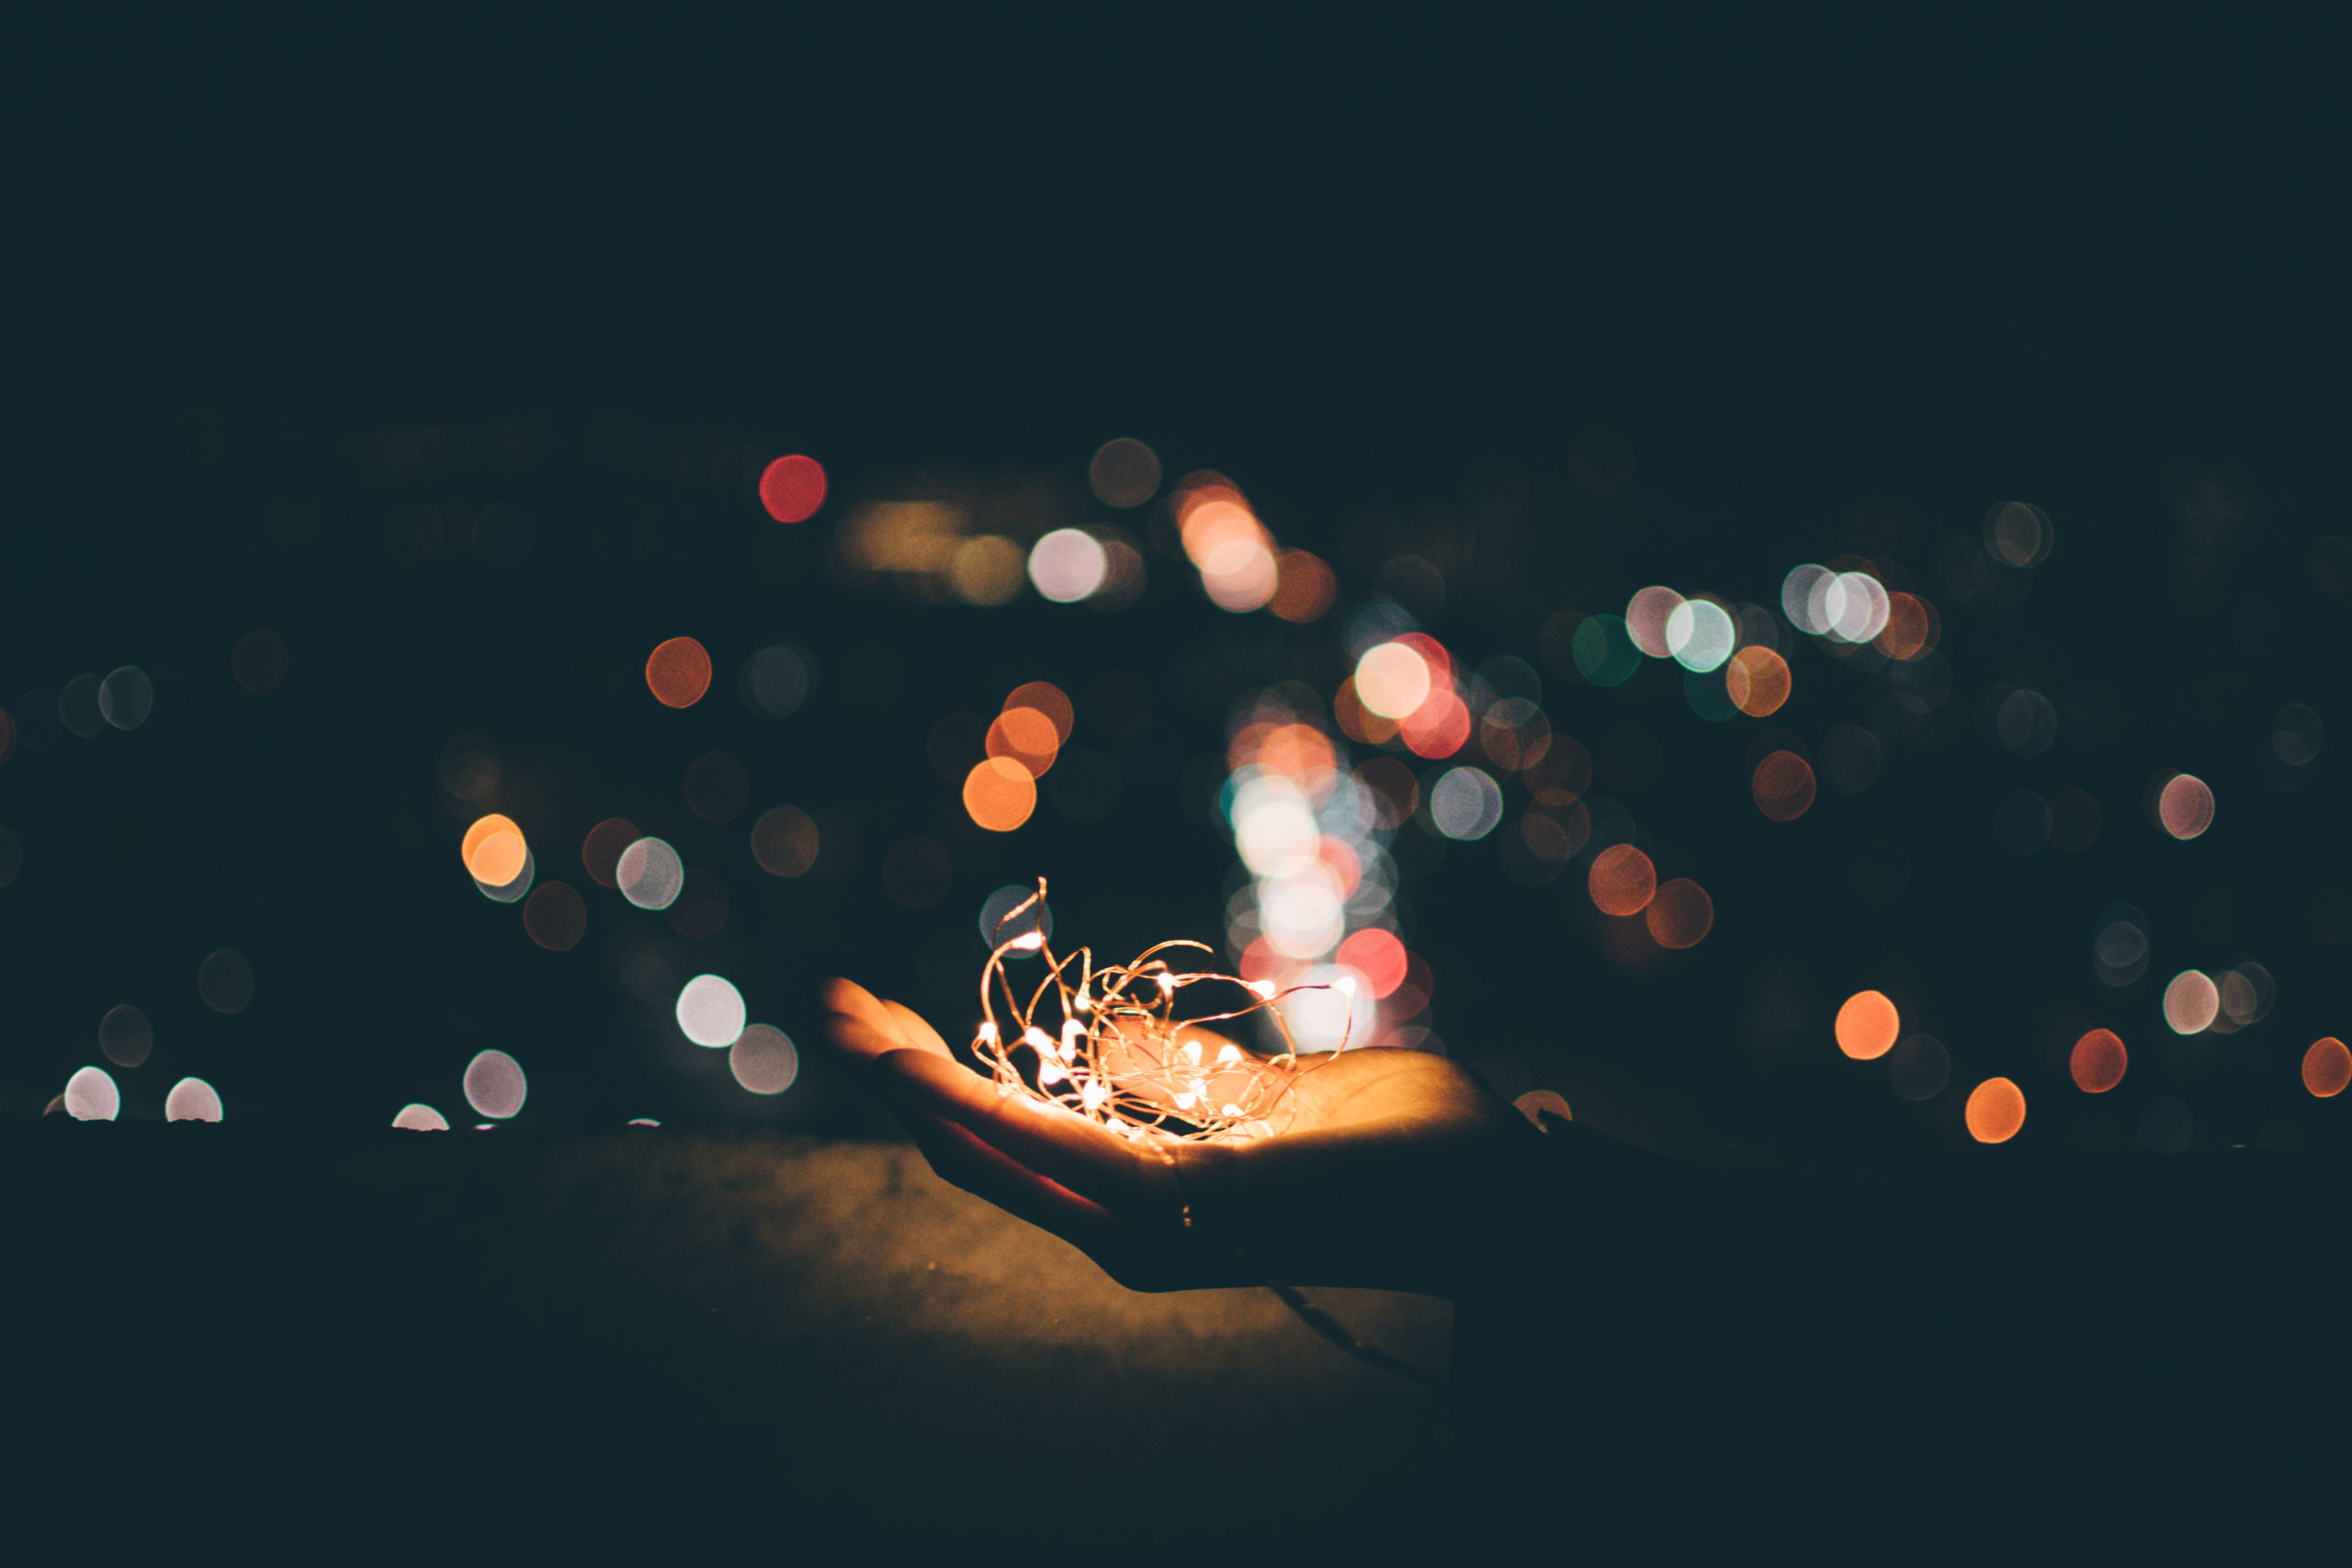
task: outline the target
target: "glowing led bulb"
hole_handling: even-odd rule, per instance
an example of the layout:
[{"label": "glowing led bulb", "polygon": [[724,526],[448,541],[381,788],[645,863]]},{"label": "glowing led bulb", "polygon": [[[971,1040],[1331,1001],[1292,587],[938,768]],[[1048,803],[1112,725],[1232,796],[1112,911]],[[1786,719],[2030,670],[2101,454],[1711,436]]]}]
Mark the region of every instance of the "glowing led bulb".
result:
[{"label": "glowing led bulb", "polygon": [[984,1021],[978,1026],[978,1040],[981,1044],[993,1047],[999,1043],[999,1032],[996,1023],[992,1020]]},{"label": "glowing led bulb", "polygon": [[1015,938],[1007,945],[1015,951],[1035,952],[1043,948],[1046,939],[1042,932],[1033,931]]},{"label": "glowing led bulb", "polygon": [[1081,1094],[1082,1102],[1089,1112],[1099,1111],[1110,1097],[1110,1092],[1100,1081],[1091,1081],[1085,1085]]},{"label": "glowing led bulb", "polygon": [[1276,988],[1272,981],[1261,978],[1246,983],[1246,988],[1262,999],[1269,999],[1273,997]]},{"label": "glowing led bulb", "polygon": [[1085,1031],[1083,1025],[1074,1018],[1064,1021],[1059,1045],[1059,1055],[1064,1062],[1074,1062],[1077,1056],[1080,1042],[1084,1038]]},{"label": "glowing led bulb", "polygon": [[1216,1058],[1216,1065],[1227,1066],[1238,1064],[1242,1060],[1242,1053],[1238,1045],[1228,1043],[1220,1047]]},{"label": "glowing led bulb", "polygon": [[1188,1041],[1181,1047],[1181,1054],[1188,1066],[1198,1066],[1203,1057],[1203,1048],[1197,1041]]},{"label": "glowing led bulb", "polygon": [[1029,1046],[1043,1055],[1052,1051],[1053,1040],[1042,1030],[1033,1025],[1025,1030],[1021,1038],[1021,1043]]},{"label": "glowing led bulb", "polygon": [[1069,1076],[1062,1064],[1049,1055],[1042,1059],[1038,1068],[1037,1076],[1041,1084],[1048,1084],[1065,1081]]}]

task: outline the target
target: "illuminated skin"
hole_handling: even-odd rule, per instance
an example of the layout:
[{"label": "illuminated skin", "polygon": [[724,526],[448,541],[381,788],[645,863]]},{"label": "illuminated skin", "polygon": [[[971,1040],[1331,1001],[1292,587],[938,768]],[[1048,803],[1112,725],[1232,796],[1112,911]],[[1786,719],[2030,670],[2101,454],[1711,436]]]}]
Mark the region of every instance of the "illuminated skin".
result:
[{"label": "illuminated skin", "polygon": [[1544,1141],[1529,1122],[1453,1060],[1422,1052],[1374,1048],[1346,1051],[1296,1073],[1283,1129],[1254,1139],[1181,1144],[1130,1142],[1077,1115],[1003,1094],[913,1010],[837,978],[825,988],[830,1042],[900,1118],[940,1176],[1075,1245],[1120,1282],[1136,1290],[1171,1290],[1264,1282],[1381,1287],[1453,1295],[1475,1275],[1500,1238],[1464,1216],[1491,1217],[1492,1195]]}]

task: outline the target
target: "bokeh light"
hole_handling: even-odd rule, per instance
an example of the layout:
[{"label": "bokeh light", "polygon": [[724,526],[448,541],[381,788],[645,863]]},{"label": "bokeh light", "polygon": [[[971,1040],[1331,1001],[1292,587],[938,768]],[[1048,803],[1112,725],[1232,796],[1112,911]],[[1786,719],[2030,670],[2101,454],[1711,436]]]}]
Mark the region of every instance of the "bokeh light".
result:
[{"label": "bokeh light", "polygon": [[1816,619],[1815,589],[1833,576],[1826,568],[1812,563],[1804,563],[1793,568],[1783,580],[1781,601],[1783,614],[1792,625],[1809,635],[1825,636],[1830,628],[1827,622]]},{"label": "bokeh light", "polygon": [[1401,941],[1391,931],[1369,926],[1350,934],[1341,942],[1335,955],[1337,964],[1361,976],[1371,997],[1377,1000],[1387,999],[1404,982],[1408,970],[1408,953]]},{"label": "bokeh light", "polygon": [[1793,684],[1788,665],[1778,652],[1759,645],[1739,649],[1724,666],[1725,689],[1730,701],[1743,715],[1761,718],[1778,711],[1787,701]]},{"label": "bokeh light", "polygon": [[2272,717],[2269,742],[2274,755],[2290,768],[2304,768],[2318,757],[2324,746],[2325,730],[2320,715],[2303,703],[2290,703],[2281,706]]},{"label": "bokeh light", "polygon": [[737,987],[720,976],[706,974],[691,978],[680,991],[674,1010],[679,1028],[692,1043],[707,1048],[730,1046],[743,1032],[748,1019],[744,1000]]},{"label": "bokeh light", "polygon": [[133,1068],[146,1062],[153,1047],[153,1034],[148,1019],[139,1008],[126,1003],[109,1009],[102,1017],[97,1031],[101,1053],[115,1066]]},{"label": "bokeh light", "polygon": [[665,910],[676,900],[684,886],[684,872],[682,861],[672,845],[658,838],[647,837],[631,843],[621,854],[616,865],[616,884],[625,898],[638,908]]},{"label": "bokeh light", "polygon": [[2167,1026],[2180,1035],[2199,1033],[2211,1026],[2220,1012],[2219,990],[2212,980],[2202,972],[2192,969],[2177,974],[2164,993],[2163,1009]]},{"label": "bokeh light", "polygon": [[2242,1028],[2259,1021],[2267,1014],[2276,998],[2276,987],[2267,967],[2256,961],[2244,960],[2221,975],[2217,986],[2222,1015],[2233,1028]]},{"label": "bokeh light", "polygon": [[419,1103],[413,1103],[403,1107],[391,1121],[392,1127],[402,1130],[441,1131],[450,1130],[447,1118],[432,1107]]},{"label": "bokeh light", "polygon": [[1997,503],[1988,510],[1984,525],[1985,551],[2009,567],[2026,569],[2037,566],[2047,557],[2054,542],[2054,532],[2044,511],[2028,502],[2011,502]]},{"label": "bokeh light", "polygon": [[1891,1090],[1900,1098],[1914,1102],[1925,1102],[1940,1095],[1950,1080],[1951,1055],[1938,1036],[1920,1032],[1902,1039],[1886,1056]]},{"label": "bokeh light", "polygon": [[1667,648],[1676,661],[1693,672],[1705,673],[1717,670],[1731,657],[1736,642],[1736,630],[1729,615],[1720,606],[1704,599],[1690,599],[1677,605],[1667,618],[1664,634]]},{"label": "bokeh light", "polygon": [[2056,708],[2043,694],[2034,690],[2022,688],[2009,691],[1996,710],[1995,730],[2003,746],[2020,757],[2030,758],[2046,753],[2057,739],[2059,720]]},{"label": "bokeh light", "polygon": [[217,1013],[240,1014],[252,1001],[255,985],[254,971],[243,955],[232,949],[222,948],[209,954],[198,965],[197,982],[200,998]]},{"label": "bokeh light", "polygon": [[2094,921],[2092,944],[2095,971],[2101,982],[2115,988],[2135,983],[2147,970],[2151,936],[2146,917],[2135,906],[2117,901],[2105,907]]},{"label": "bokeh light", "polygon": [[490,887],[505,887],[522,875],[529,852],[526,838],[512,818],[492,812],[477,819],[468,829],[461,842],[461,858],[466,869],[475,881]]},{"label": "bokeh light", "polygon": [[1758,809],[1771,821],[1787,822],[1801,818],[1815,801],[1815,781],[1812,766],[1802,757],[1789,750],[1776,750],[1758,761],[1751,778],[1751,791]]},{"label": "bokeh light", "polygon": [[1157,492],[1163,471],[1155,450],[1137,439],[1120,437],[1105,443],[1091,457],[1088,469],[1090,489],[1103,504],[1124,510],[1145,504]]},{"label": "bokeh light", "polygon": [[739,692],[748,709],[770,718],[785,718],[798,711],[807,699],[813,681],[809,660],[796,649],[773,645],[756,651],[744,664],[739,675]]},{"label": "bokeh light", "polygon": [[106,1071],[94,1066],[86,1066],[76,1071],[69,1079],[62,1095],[63,1110],[75,1121],[114,1121],[120,1111],[120,1095],[117,1084]]},{"label": "bokeh light", "polygon": [[691,637],[675,637],[658,644],[650,655],[645,667],[645,681],[654,698],[667,707],[681,709],[693,705],[707,693],[712,678],[712,660],[702,644]]},{"label": "bokeh light", "polygon": [[978,764],[967,774],[962,790],[963,805],[973,821],[981,828],[994,832],[1011,832],[1027,822],[1036,805],[1036,784],[1031,773],[1022,763],[1007,757],[990,757]]},{"label": "bokeh light", "polygon": [[749,1092],[767,1096],[781,1094],[790,1088],[797,1077],[798,1058],[796,1045],[784,1032],[769,1024],[754,1023],[744,1028],[729,1048],[729,1067],[737,1083]]},{"label": "bokeh light", "polygon": [[1595,615],[1579,622],[1571,640],[1571,657],[1576,670],[1592,685],[1610,689],[1623,684],[1641,665],[1642,653],[1633,639],[1623,618],[1610,615]]},{"label": "bokeh light", "polygon": [[1981,1082],[1969,1097],[1965,1109],[1965,1122],[1970,1135],[1980,1144],[1992,1145],[2007,1142],[2017,1135],[2026,1121],[2026,1099],[2017,1083],[2006,1077],[1996,1077]]},{"label": "bokeh light", "polygon": [[1075,725],[1075,709],[1069,697],[1058,687],[1048,682],[1038,681],[1024,683],[1009,694],[1002,706],[1006,712],[1019,707],[1032,709],[1046,716],[1054,725],[1056,746],[1069,742]]},{"label": "bokeh light", "polygon": [[956,596],[966,604],[979,607],[999,607],[1013,602],[1026,575],[1026,555],[1013,540],[1000,536],[985,535],[966,540],[956,547],[949,561],[948,577]]},{"label": "bokeh light", "polygon": [[2122,1040],[2112,1031],[2101,1028],[2089,1031],[2077,1039],[2070,1055],[2070,1072],[2075,1085],[2085,1092],[2098,1094],[2113,1089],[2123,1081],[2128,1067],[2128,1053]]},{"label": "bokeh light", "polygon": [[1268,608],[1279,618],[1295,624],[1310,624],[1329,612],[1338,595],[1338,581],[1329,565],[1319,558],[1304,549],[1284,549],[1277,558],[1277,587]]},{"label": "bokeh light", "polygon": [[510,1119],[520,1111],[527,1096],[527,1082],[522,1068],[512,1055],[495,1049],[481,1051],[469,1065],[462,1078],[465,1099],[478,1114],[494,1120]]},{"label": "bokeh light", "polygon": [[1080,528],[1061,528],[1046,533],[1030,550],[1026,570],[1031,581],[1042,597],[1056,603],[1074,603],[1089,598],[1102,588],[1109,572],[1109,558],[1102,543],[1090,534]]},{"label": "bokeh light", "polygon": [[240,638],[231,653],[232,672],[241,687],[253,695],[266,695],[276,691],[286,681],[290,666],[288,649],[280,635],[270,628],[259,628]]},{"label": "bokeh light", "polygon": [[[1049,904],[1039,902],[1022,908],[1037,891],[1034,886],[1024,886],[1015,885],[998,888],[983,901],[976,919],[982,944],[991,949],[1025,935],[1037,934],[1050,939],[1055,925]],[[1024,955],[1017,953],[1009,956],[1017,958]]]},{"label": "bokeh light", "polygon": [[1425,759],[1435,760],[1452,756],[1469,741],[1473,725],[1467,706],[1459,695],[1448,688],[1435,688],[1422,705],[1400,722],[1400,735],[1409,750]]},{"label": "bokeh light", "polygon": [[1685,603],[1678,592],[1661,585],[1640,589],[1630,598],[1623,623],[1634,646],[1647,657],[1663,660],[1672,656],[1668,625],[1672,616]]},{"label": "bokeh light", "polygon": [[524,908],[524,922],[526,933],[538,946],[552,951],[568,951],[580,942],[585,931],[586,908],[580,893],[563,882],[544,883],[531,894]]},{"label": "bokeh light", "polygon": [[1221,608],[1236,614],[1250,612],[1270,603],[1278,588],[1279,570],[1272,538],[1233,487],[1218,480],[1193,486],[1181,497],[1178,510],[1180,536],[1187,557],[1199,570],[1204,592]]},{"label": "bokeh light", "polygon": [[778,805],[761,814],[749,835],[754,861],[769,874],[791,879],[806,874],[816,863],[821,843],[816,823],[804,812],[789,805]]},{"label": "bokeh light", "polygon": [[1940,638],[1940,620],[1931,603],[1908,592],[1895,592],[1889,595],[1886,624],[1872,645],[1888,658],[1904,661],[1918,660],[1933,651]]},{"label": "bokeh light", "polygon": [[1829,637],[1850,645],[1873,641],[1884,629],[1891,608],[1888,593],[1874,575],[1860,571],[1842,572],[1815,589],[1815,614],[1828,625]]},{"label": "bokeh light", "polygon": [[141,727],[152,712],[154,690],[147,674],[133,666],[123,666],[109,673],[99,685],[97,698],[100,716],[117,730],[130,731]]},{"label": "bokeh light", "polygon": [[1895,1005],[1886,995],[1875,990],[1865,990],[1852,995],[1841,1007],[1835,1021],[1835,1036],[1839,1049],[1849,1058],[1870,1061],[1884,1055],[1894,1046],[1900,1032],[1900,1014]]},{"label": "bokeh light", "polygon": [[1000,714],[992,723],[984,740],[988,757],[1008,759],[1019,764],[1033,779],[1044,776],[1054,766],[1061,739],[1053,719],[1036,709],[1013,706]]},{"label": "bokeh light", "polygon": [[1687,878],[1677,878],[1659,886],[1644,912],[1650,935],[1662,947],[1678,951],[1696,946],[1712,930],[1713,912],[1712,898],[1699,884]]},{"label": "bokeh light", "polygon": [[584,870],[592,881],[602,887],[612,888],[617,886],[617,865],[623,852],[642,836],[635,826],[625,819],[614,818],[600,822],[589,830],[582,842],[582,858]]},{"label": "bokeh light", "polygon": [[176,1083],[165,1097],[164,1114],[167,1122],[184,1121],[219,1122],[223,1120],[223,1106],[220,1096],[213,1087],[201,1078],[187,1077]]},{"label": "bokeh light", "polygon": [[1354,694],[1365,710],[1385,718],[1400,721],[1419,708],[1431,694],[1432,680],[1430,668],[1416,649],[1398,642],[1385,642],[1367,650],[1359,660],[1354,674]]},{"label": "bokeh light", "polygon": [[2163,829],[2175,840],[2188,840],[2199,837],[2211,827],[2214,814],[2214,798],[2209,786],[2200,779],[2186,773],[2174,775],[2162,787],[2157,799],[2157,815]]},{"label": "bokeh light", "polygon": [[1429,790],[1429,806],[1431,820],[1441,834],[1456,840],[1473,840],[1485,838],[1499,821],[1504,808],[1501,789],[1488,774],[1476,767],[1461,766],[1447,770]]},{"label": "bokeh light", "polygon": [[2305,1053],[2301,1065],[2301,1079],[2308,1092],[2317,1098],[2332,1098],[2341,1094],[2352,1084],[2352,1052],[2340,1038],[2323,1037],[2312,1043]]},{"label": "bokeh light", "polygon": [[1623,917],[1638,914],[1649,904],[1657,890],[1656,872],[1649,855],[1631,844],[1619,844],[1602,851],[1593,858],[1589,874],[1589,893],[1594,904],[1603,914]]},{"label": "bokeh light", "polygon": [[814,515],[825,500],[829,482],[822,466],[812,457],[796,454],[777,457],[766,466],[759,483],[760,501],[771,518],[781,524],[798,524]]},{"label": "bokeh light", "polygon": [[86,739],[94,737],[107,727],[99,705],[100,682],[97,676],[86,673],[69,680],[60,692],[57,706],[58,718],[64,729],[78,738]]}]

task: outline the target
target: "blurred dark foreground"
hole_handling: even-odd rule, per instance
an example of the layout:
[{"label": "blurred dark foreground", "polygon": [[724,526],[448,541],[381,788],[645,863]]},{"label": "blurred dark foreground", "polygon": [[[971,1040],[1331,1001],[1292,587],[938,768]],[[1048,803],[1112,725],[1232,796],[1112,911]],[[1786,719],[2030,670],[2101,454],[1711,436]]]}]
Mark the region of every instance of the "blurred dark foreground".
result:
[{"label": "blurred dark foreground", "polygon": [[[2132,1248],[2130,1280],[2095,1252],[2057,1255],[2043,1232],[2006,1268],[1855,1269],[1883,1294],[1801,1285],[1857,1235],[1851,1211],[1765,1197],[1684,1247],[1668,1226],[1622,1253],[1613,1224],[1527,1241],[1567,1259],[1560,1289],[1506,1329],[1468,1312],[1453,1356],[1464,1432],[1436,1396],[1348,1358],[1259,1290],[1131,1294],[1063,1245],[941,1183],[907,1145],[658,1130],[572,1140],[49,1122],[1,1140],[17,1358],[0,1469],[10,1517],[102,1560],[136,1548],[232,1540],[247,1559],[327,1561],[372,1548],[511,1554],[628,1543],[775,1558],[973,1554],[1387,1559],[1501,1543],[1668,1559],[1690,1547],[1924,1557],[1969,1540],[2035,1556],[2196,1534],[2216,1543],[2289,1542],[2345,1475],[2344,1346],[2321,1235],[2247,1269],[2249,1192],[2211,1168],[2177,1188],[2166,1249]],[[1363,1340],[1442,1373],[1453,1311],[1428,1297],[1318,1290],[1309,1296]],[[2325,1175],[2300,1158],[2256,1179],[2321,1214]],[[1961,1236],[1905,1256],[1993,1257]],[[1894,1208],[1934,1228],[1945,1208],[1903,1199]],[[1975,1325],[1956,1343],[1931,1324]]]},{"label": "blurred dark foreground", "polygon": [[[1315,1336],[1264,1291],[1130,1294],[1062,1244],[938,1181],[910,1146],[645,1129],[600,1138],[323,1134],[284,1128],[57,1124],[12,1125],[0,1150],[17,1201],[7,1224],[20,1367],[0,1472],[14,1517],[44,1517],[95,1551],[232,1538],[258,1557],[328,1561],[361,1544],[531,1549],[641,1538],[673,1550],[724,1543],[783,1560],[810,1549],[1134,1546],[1168,1546],[1148,1519],[1164,1507],[1237,1543],[1426,1531],[1450,1509],[1434,1397],[1361,1365]],[[1313,1294],[1359,1333],[1422,1365],[1442,1367],[1449,1310],[1430,1298],[1332,1290]]]}]

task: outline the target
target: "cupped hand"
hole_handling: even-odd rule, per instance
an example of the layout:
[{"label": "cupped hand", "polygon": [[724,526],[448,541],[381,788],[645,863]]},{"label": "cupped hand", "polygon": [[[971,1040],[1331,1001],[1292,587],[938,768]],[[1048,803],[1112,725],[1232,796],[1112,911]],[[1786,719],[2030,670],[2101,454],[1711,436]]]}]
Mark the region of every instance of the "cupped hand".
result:
[{"label": "cupped hand", "polygon": [[1422,1052],[1363,1048],[1287,1063],[1254,1056],[1259,1065],[1294,1078],[1280,1111],[1251,1137],[1182,1143],[1122,1138],[1074,1113],[999,1088],[914,1011],[839,978],[825,989],[830,1040],[896,1111],[940,1176],[1071,1242],[1131,1289],[1160,1290],[1260,1282],[1381,1286],[1449,1293],[1464,1270],[1492,1247],[1534,1129],[1453,1060]]}]

